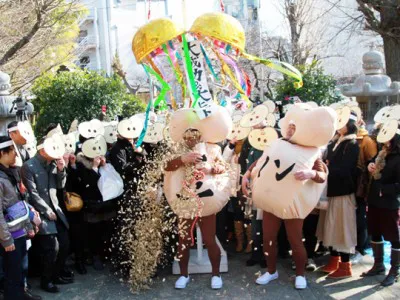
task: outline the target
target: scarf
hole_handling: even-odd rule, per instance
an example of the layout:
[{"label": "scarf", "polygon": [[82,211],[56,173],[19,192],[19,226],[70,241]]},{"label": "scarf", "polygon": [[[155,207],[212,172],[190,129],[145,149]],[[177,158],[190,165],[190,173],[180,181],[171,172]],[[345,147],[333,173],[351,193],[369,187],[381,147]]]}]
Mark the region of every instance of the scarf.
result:
[{"label": "scarf", "polygon": [[386,164],[386,163],[385,159],[389,152],[386,146],[384,146],[382,150],[379,152],[377,157],[375,161],[375,164],[376,168],[372,175],[375,180],[381,179],[382,175],[381,172],[384,168]]},{"label": "scarf", "polygon": [[348,134],[350,135],[340,136],[335,136],[333,140],[331,141],[335,142],[336,140],[336,143],[333,148],[333,151],[335,151],[340,144],[341,143],[344,141],[349,140],[354,140],[358,137],[357,136],[356,134]]}]

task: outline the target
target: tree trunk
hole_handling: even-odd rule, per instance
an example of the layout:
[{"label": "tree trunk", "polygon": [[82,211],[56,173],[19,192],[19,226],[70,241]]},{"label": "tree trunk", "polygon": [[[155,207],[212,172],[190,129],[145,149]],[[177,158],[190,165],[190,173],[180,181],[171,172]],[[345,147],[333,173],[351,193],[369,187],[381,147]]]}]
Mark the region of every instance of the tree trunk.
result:
[{"label": "tree trunk", "polygon": [[389,77],[391,77],[392,81],[400,81],[400,8],[400,0],[387,0],[384,5],[380,6],[380,17],[381,21],[380,28],[384,33],[382,36],[384,44],[384,51],[386,62],[386,72]]},{"label": "tree trunk", "polygon": [[384,50],[386,65],[386,72],[388,76],[393,80],[391,81],[400,81],[400,39],[395,40],[397,39],[387,37],[383,37],[384,46]]}]

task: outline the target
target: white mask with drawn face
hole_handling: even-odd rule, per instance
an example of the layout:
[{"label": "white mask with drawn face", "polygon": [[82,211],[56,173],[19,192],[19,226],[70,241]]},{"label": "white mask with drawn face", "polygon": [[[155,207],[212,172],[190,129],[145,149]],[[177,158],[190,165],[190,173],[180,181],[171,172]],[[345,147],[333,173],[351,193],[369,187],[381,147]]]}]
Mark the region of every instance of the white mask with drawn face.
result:
[{"label": "white mask with drawn face", "polygon": [[105,139],[104,136],[99,135],[94,138],[89,139],[84,142],[82,146],[82,152],[86,157],[90,158],[94,158],[99,156],[103,156],[106,154],[107,150],[107,144]]},{"label": "white mask with drawn face", "polygon": [[98,119],[93,119],[93,120],[86,122],[80,123],[78,127],[78,130],[80,135],[87,139],[90,138],[96,137],[98,135],[104,135],[104,127],[101,121],[97,120]]},{"label": "white mask with drawn face", "polygon": [[63,135],[64,144],[66,152],[64,153],[70,154],[74,154],[76,151],[76,142],[77,144],[76,134],[74,133],[70,133],[66,135]]}]

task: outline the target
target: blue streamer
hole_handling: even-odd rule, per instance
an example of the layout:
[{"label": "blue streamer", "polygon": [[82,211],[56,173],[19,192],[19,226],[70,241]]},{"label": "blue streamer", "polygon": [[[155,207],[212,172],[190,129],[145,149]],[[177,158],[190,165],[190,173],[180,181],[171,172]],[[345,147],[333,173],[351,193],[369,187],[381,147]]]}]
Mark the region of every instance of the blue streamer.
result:
[{"label": "blue streamer", "polygon": [[214,78],[218,81],[219,81],[219,78],[215,72],[213,68],[210,60],[202,44],[201,45],[201,49],[206,62]]},{"label": "blue streamer", "polygon": [[135,145],[136,148],[140,147],[142,145],[144,137],[145,137],[147,130],[149,118],[149,114],[151,110],[153,100],[151,98],[147,106],[146,111],[144,127],[142,130],[140,135]]}]

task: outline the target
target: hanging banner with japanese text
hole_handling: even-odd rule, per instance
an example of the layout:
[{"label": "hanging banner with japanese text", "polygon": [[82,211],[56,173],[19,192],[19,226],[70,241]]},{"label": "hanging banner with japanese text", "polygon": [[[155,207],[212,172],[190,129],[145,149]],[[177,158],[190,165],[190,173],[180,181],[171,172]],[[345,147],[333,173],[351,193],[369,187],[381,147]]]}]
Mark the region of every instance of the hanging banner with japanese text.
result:
[{"label": "hanging banner with japanese text", "polygon": [[201,46],[201,41],[195,40],[188,43],[189,54],[192,65],[194,84],[196,91],[192,91],[192,94],[197,92],[198,97],[197,100],[193,103],[192,107],[194,107],[200,119],[206,118],[216,111],[216,105],[214,102],[207,83],[207,73],[204,67]]}]

